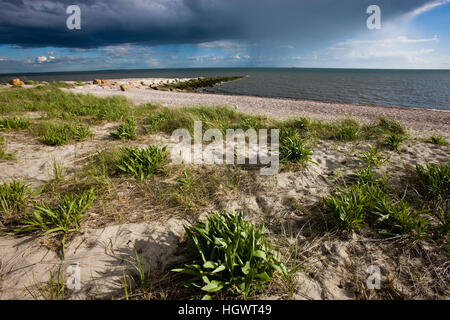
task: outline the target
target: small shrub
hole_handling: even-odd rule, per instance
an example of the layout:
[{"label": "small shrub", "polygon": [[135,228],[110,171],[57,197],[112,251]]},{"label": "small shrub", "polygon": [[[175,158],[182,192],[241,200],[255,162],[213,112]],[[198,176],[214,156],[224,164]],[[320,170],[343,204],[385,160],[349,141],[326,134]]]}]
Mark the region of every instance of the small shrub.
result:
[{"label": "small shrub", "polygon": [[128,139],[132,140],[136,139],[137,135],[136,134],[136,122],[134,119],[128,118],[118,127],[116,131],[111,133],[111,136],[116,139]]},{"label": "small shrub", "polygon": [[399,152],[399,148],[401,143],[404,141],[404,137],[403,137],[400,135],[395,133],[386,137],[385,142],[389,149]]},{"label": "small shrub", "polygon": [[368,167],[379,167],[387,161],[389,159],[384,159],[379,153],[377,148],[371,145],[369,151],[360,153],[360,159],[364,161]]},{"label": "small shrub", "polygon": [[64,260],[64,255],[65,241],[69,233],[78,231],[80,227],[80,220],[85,217],[84,213],[91,205],[94,199],[94,192],[92,188],[90,191],[77,195],[71,195],[59,196],[57,206],[54,208],[44,203],[35,206],[33,214],[26,217],[22,222],[25,226],[15,231],[19,232],[40,231],[45,235],[59,232],[63,234],[61,242],[61,255]]},{"label": "small shrub", "polygon": [[156,146],[150,146],[144,149],[130,148],[123,148],[122,151],[124,153],[123,157],[119,160],[117,164],[117,168],[121,171],[125,173],[133,175],[138,179],[142,180],[161,171],[162,170],[162,166],[167,156],[166,151],[166,147],[160,148]]},{"label": "small shrub", "polygon": [[191,249],[196,257],[193,262],[173,271],[184,273],[193,277],[185,283],[190,287],[199,288],[207,295],[203,298],[210,298],[209,293],[215,293],[227,291],[241,295],[246,299],[257,290],[263,287],[265,283],[270,281],[275,271],[285,274],[285,267],[276,257],[271,247],[265,238],[263,225],[256,229],[251,223],[245,221],[241,214],[235,214],[227,212],[211,214],[205,222],[200,222],[196,225],[189,227],[185,226],[186,234],[190,241]]},{"label": "small shrub", "polygon": [[433,135],[433,137],[432,135],[428,141],[429,142],[433,144],[446,146],[448,143],[445,138],[439,136]]},{"label": "small shrub", "polygon": [[4,130],[7,131],[18,130],[27,129],[30,125],[30,121],[26,119],[15,117],[8,117],[10,118],[6,118],[0,119],[0,131]]}]

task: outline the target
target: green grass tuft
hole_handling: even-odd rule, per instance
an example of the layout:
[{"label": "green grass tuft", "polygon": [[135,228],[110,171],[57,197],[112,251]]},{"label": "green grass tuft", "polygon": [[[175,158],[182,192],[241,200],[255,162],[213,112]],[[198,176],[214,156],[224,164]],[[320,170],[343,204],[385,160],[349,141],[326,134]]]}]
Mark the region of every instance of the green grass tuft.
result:
[{"label": "green grass tuft", "polygon": [[410,234],[417,238],[422,238],[428,236],[426,232],[428,226],[427,221],[418,217],[426,211],[415,211],[406,203],[402,200],[392,199],[386,192],[380,183],[360,183],[360,182],[344,189],[338,187],[336,194],[331,197],[325,197],[323,201],[327,210],[325,217],[327,221],[340,228],[349,232],[356,230],[369,225],[374,225],[381,234],[388,235],[395,235]]},{"label": "green grass tuft", "polygon": [[392,118],[384,117],[379,117],[377,127],[381,129],[384,133],[388,133],[400,135],[405,135],[407,132],[405,128],[401,123],[396,120]]},{"label": "green grass tuft", "polygon": [[434,135],[430,137],[430,138],[427,142],[438,145],[442,145],[444,146],[448,145],[448,143],[445,138],[438,136]]},{"label": "green grass tuft", "polygon": [[164,163],[167,156],[166,147],[160,148],[156,146],[149,146],[143,149],[133,148],[122,148],[123,155],[117,163],[116,166],[122,172],[133,175],[139,180],[143,180],[161,171]]},{"label": "green grass tuft", "polygon": [[84,212],[91,206],[95,196],[92,188],[90,191],[81,193],[80,195],[71,195],[59,196],[57,206],[53,207],[45,203],[42,203],[35,206],[33,214],[29,215],[21,221],[25,226],[14,231],[19,232],[27,232],[40,231],[44,235],[55,233],[61,233],[63,234],[61,242],[61,255],[64,260],[64,255],[65,241],[69,233],[78,231],[80,227],[80,220],[85,217]]},{"label": "green grass tuft", "polygon": [[11,153],[7,153],[4,149],[4,137],[0,136],[0,161],[1,159],[6,160],[14,160],[16,159],[15,155]]},{"label": "green grass tuft", "polygon": [[388,159],[383,158],[379,153],[378,149],[374,146],[370,146],[370,149],[366,152],[362,152],[360,155],[360,159],[365,162],[367,166],[372,167],[377,167],[377,168],[384,164]]},{"label": "green grass tuft", "polygon": [[92,136],[93,136],[93,132],[87,127],[79,126],[72,124],[49,122],[38,123],[38,125],[32,129],[32,134],[40,136],[40,141],[46,145],[55,146],[59,146],[64,145],[72,141],[82,141]]},{"label": "green grass tuft", "polygon": [[444,201],[449,199],[450,193],[450,165],[446,164],[429,164],[427,161],[425,167],[420,165],[416,165],[416,171],[419,177],[419,186],[422,193],[427,199],[439,200]]},{"label": "green grass tuft", "polygon": [[137,136],[136,131],[136,120],[132,119],[133,118],[128,118],[118,127],[116,131],[111,133],[111,136],[115,139],[127,139],[132,140],[136,139]]},{"label": "green grass tuft", "polygon": [[27,129],[30,125],[30,121],[27,119],[20,118],[16,117],[10,117],[6,118],[0,119],[0,131],[7,131],[20,130]]},{"label": "green grass tuft", "polygon": [[2,220],[5,221],[11,218],[16,214],[22,213],[29,199],[33,196],[37,194],[31,190],[28,184],[26,184],[21,180],[14,180],[14,179],[6,183],[0,184],[0,212]]},{"label": "green grass tuft", "polygon": [[311,157],[312,151],[304,145],[304,141],[302,140],[296,135],[295,130],[282,130],[280,136],[280,160],[283,162],[297,163],[301,163],[312,162]]},{"label": "green grass tuft", "polygon": [[401,143],[404,141],[404,137],[398,134],[394,133],[386,137],[385,141],[385,145],[388,146],[389,149],[399,152]]}]

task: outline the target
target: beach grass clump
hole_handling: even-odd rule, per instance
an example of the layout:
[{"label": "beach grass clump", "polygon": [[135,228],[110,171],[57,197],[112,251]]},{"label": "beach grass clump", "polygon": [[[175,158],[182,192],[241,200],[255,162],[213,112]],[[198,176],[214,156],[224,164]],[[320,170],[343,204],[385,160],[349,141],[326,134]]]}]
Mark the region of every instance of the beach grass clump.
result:
[{"label": "beach grass clump", "polygon": [[24,226],[15,230],[17,232],[31,232],[38,231],[45,235],[56,233],[62,233],[61,246],[61,255],[64,260],[64,251],[66,238],[70,233],[78,231],[80,228],[80,220],[86,216],[85,213],[93,203],[95,195],[93,188],[88,191],[73,195],[67,194],[59,197],[55,207],[43,202],[35,205],[33,213],[28,215],[21,221]]},{"label": "beach grass clump", "polygon": [[117,130],[111,133],[111,136],[115,139],[119,139],[123,140],[126,139],[130,140],[134,140],[137,138],[136,129],[136,120],[132,118],[127,118],[117,129]]},{"label": "beach grass clump", "polygon": [[247,115],[249,116],[242,116],[242,117],[239,122],[240,123],[235,126],[235,129],[241,129],[245,131],[252,129],[257,130],[261,129],[265,127],[264,120],[266,120],[261,117],[253,116]]},{"label": "beach grass clump", "polygon": [[375,167],[377,168],[384,164],[389,159],[384,158],[379,154],[379,150],[375,147],[371,145],[368,147],[370,147],[368,151],[360,153],[360,158],[367,166],[371,167]]},{"label": "beach grass clump", "polygon": [[52,81],[48,83],[47,86],[51,88],[73,88],[75,86],[74,84],[63,81]]},{"label": "beach grass clump", "polygon": [[66,144],[72,141],[82,141],[92,136],[93,136],[93,132],[87,127],[80,126],[70,123],[58,123],[50,121],[51,122],[41,122],[31,130],[34,135],[40,136],[40,141],[45,144],[51,146],[61,146]]},{"label": "beach grass clump", "polygon": [[4,150],[4,148],[5,138],[2,136],[0,136],[0,160],[15,160],[16,158],[14,154],[13,153],[9,153]]},{"label": "beach grass clump", "polygon": [[432,135],[429,140],[426,141],[428,142],[436,145],[440,145],[444,146],[448,145],[448,143],[446,139],[440,136],[434,135]]},{"label": "beach grass clump", "polygon": [[385,145],[391,150],[398,152],[400,151],[400,147],[401,143],[406,139],[403,136],[396,133],[393,133],[385,138]]},{"label": "beach grass clump", "polygon": [[48,118],[58,118],[66,120],[75,118],[80,119],[89,123],[93,122],[97,122],[105,120],[110,121],[116,121],[130,116],[133,112],[130,102],[126,98],[118,96],[102,98],[93,95],[75,94],[61,90],[61,84],[40,85],[32,88],[13,88],[0,92],[0,114],[7,114],[13,112],[45,112]]},{"label": "beach grass clump", "polygon": [[72,135],[73,139],[77,141],[83,141],[95,135],[89,127],[79,126],[77,126],[73,128]]},{"label": "beach grass clump", "polygon": [[279,261],[264,234],[264,225],[256,228],[252,223],[245,221],[241,213],[236,214],[231,212],[224,211],[219,213],[213,213],[207,217],[206,221],[202,221],[193,226],[185,226],[186,234],[189,240],[190,249],[195,257],[192,263],[186,265],[182,268],[171,270],[189,275],[190,279],[185,282],[186,286],[198,289],[204,294],[203,299],[210,299],[212,294],[236,294],[246,299],[269,283],[273,277],[274,272],[286,273],[284,265]]},{"label": "beach grass clump", "polygon": [[301,118],[293,118],[282,121],[277,123],[276,127],[282,129],[291,129],[296,130],[297,133],[302,133],[306,132],[310,129],[311,121],[310,119],[303,117]]},{"label": "beach grass clump", "polygon": [[[161,107],[156,110],[153,110],[145,120],[145,126],[149,132],[163,132],[171,135],[176,129],[187,129],[192,135],[194,131],[194,121],[202,121],[202,130],[203,132],[209,129],[218,129],[224,132],[226,129],[236,127],[244,117],[251,118],[251,116],[249,116],[237,113],[234,109],[227,107],[220,106],[214,107],[200,106],[202,107],[169,108],[165,107]],[[247,120],[247,124],[258,123],[258,120]]]},{"label": "beach grass clump", "polygon": [[9,117],[1,119],[0,120],[0,131],[10,131],[27,129],[30,125],[31,124],[29,120],[27,119],[17,117],[13,116],[15,117]]},{"label": "beach grass clump", "polygon": [[149,146],[146,148],[141,149],[130,147],[122,148],[122,155],[116,164],[117,168],[123,173],[132,175],[141,181],[149,177],[162,171],[162,168],[167,156],[167,147],[160,148],[156,146]]},{"label": "beach grass clump", "polygon": [[379,117],[377,127],[383,131],[381,132],[387,133],[401,135],[406,135],[407,131],[405,127],[398,121],[392,118],[386,117]]},{"label": "beach grass clump", "polygon": [[420,165],[416,165],[416,171],[418,175],[419,179],[419,188],[422,194],[428,199],[440,201],[445,201],[449,199],[450,195],[450,165],[441,163],[439,164],[429,164],[427,160],[425,166]]},{"label": "beach grass clump", "polygon": [[298,137],[295,130],[287,130],[285,129],[281,131],[280,138],[280,160],[283,162],[297,163],[301,163],[312,162],[311,158],[312,152],[307,146],[306,148],[304,141]]},{"label": "beach grass clump", "polygon": [[329,122],[327,122],[320,120],[316,120],[312,121],[308,127],[312,134],[322,139],[344,141],[354,141],[360,138],[360,128],[359,124],[355,120],[348,118],[338,120]]},{"label": "beach grass clump", "polygon": [[17,214],[23,213],[28,201],[38,193],[32,191],[29,185],[25,183],[21,180],[12,179],[11,181],[1,184],[0,185],[0,208],[1,220],[5,221],[11,218]]},{"label": "beach grass clump", "polygon": [[343,119],[343,120],[336,122],[334,127],[335,131],[333,134],[332,139],[334,139],[344,141],[353,141],[358,139],[359,138],[360,130],[358,122],[352,119]]}]

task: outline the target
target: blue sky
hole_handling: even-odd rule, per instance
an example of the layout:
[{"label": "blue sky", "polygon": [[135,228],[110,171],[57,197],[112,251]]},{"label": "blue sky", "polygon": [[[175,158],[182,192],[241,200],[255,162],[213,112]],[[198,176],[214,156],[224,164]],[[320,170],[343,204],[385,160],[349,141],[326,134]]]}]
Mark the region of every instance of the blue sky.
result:
[{"label": "blue sky", "polygon": [[[116,69],[177,68],[204,67],[316,67],[351,68],[450,69],[450,0],[318,0],[314,1],[298,0],[128,0],[93,1],[41,0],[0,0],[0,73],[38,72]],[[366,8],[371,4],[377,4],[381,8],[382,29],[369,31],[366,26]],[[78,4],[81,9],[81,30],[68,30],[65,23],[68,16],[65,11],[70,4]]]}]

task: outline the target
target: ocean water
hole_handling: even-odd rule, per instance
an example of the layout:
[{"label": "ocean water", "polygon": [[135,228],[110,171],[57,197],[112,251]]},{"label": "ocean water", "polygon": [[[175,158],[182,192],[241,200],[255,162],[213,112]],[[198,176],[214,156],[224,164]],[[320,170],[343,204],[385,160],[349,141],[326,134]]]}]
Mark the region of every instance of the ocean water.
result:
[{"label": "ocean water", "polygon": [[317,69],[295,68],[207,68],[203,69],[172,69],[126,70],[82,72],[0,75],[0,81],[4,82],[15,76],[19,76],[23,79],[46,81],[61,80],[79,80],[86,81],[95,78],[111,79],[118,78],[134,78],[157,77],[167,78],[180,77],[203,77],[238,75],[246,76],[244,78],[202,90],[206,92],[215,93],[301,99],[334,102],[356,103],[358,104],[450,110],[450,70],[376,70],[354,69]]}]

